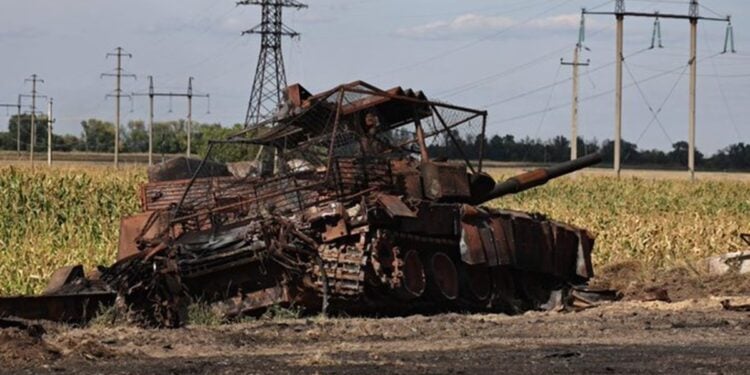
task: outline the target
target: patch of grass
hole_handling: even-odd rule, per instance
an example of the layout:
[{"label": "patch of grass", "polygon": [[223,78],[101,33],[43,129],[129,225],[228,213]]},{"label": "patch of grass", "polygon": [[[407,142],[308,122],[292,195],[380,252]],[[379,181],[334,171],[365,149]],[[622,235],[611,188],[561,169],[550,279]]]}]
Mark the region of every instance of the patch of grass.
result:
[{"label": "patch of grass", "polygon": [[211,305],[201,301],[197,301],[188,306],[188,323],[192,325],[211,326],[216,326],[221,324],[224,322],[222,316],[211,307]]},{"label": "patch of grass", "polygon": [[304,311],[301,307],[293,305],[286,307],[279,305],[273,305],[266,310],[261,319],[274,320],[282,320],[299,319],[302,315]]},{"label": "patch of grass", "polygon": [[94,318],[89,321],[89,326],[96,327],[113,327],[118,325],[118,323],[123,322],[123,318],[115,305],[108,306],[104,305],[100,305],[98,310]]}]

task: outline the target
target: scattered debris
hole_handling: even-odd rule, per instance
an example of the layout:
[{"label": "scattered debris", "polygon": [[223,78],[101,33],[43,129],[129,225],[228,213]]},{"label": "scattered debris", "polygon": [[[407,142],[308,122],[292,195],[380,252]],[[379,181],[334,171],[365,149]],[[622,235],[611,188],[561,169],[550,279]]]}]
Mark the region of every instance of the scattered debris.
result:
[{"label": "scattered debris", "polygon": [[641,299],[644,301],[660,301],[670,303],[672,302],[667,289],[662,287],[649,287],[644,289],[645,296]]},{"label": "scattered debris", "polygon": [[710,275],[722,275],[730,273],[735,274],[743,274],[750,273],[750,250],[743,251],[738,251],[708,258],[707,262]]},{"label": "scattered debris", "polygon": [[750,312],[750,304],[734,305],[733,306],[731,300],[726,299],[728,300],[722,300],[720,303],[724,310],[742,312]]}]

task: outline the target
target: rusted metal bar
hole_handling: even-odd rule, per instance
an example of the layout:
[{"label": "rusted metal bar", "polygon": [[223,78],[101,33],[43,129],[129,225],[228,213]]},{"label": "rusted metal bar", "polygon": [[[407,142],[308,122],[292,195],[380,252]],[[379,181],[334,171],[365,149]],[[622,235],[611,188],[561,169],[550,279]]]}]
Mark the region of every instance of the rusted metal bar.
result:
[{"label": "rusted metal bar", "polygon": [[414,117],[416,136],[417,141],[420,149],[420,153],[422,162],[426,162],[430,160],[425,140],[424,130],[422,126],[419,118],[416,114],[416,108],[415,106],[414,111],[415,114]]},{"label": "rusted metal bar", "polygon": [[446,123],[442,116],[437,109],[433,106],[432,108],[442,126],[454,145],[461,155],[465,162],[472,172],[472,173],[476,173],[474,168],[464,151],[460,146],[454,135],[451,133],[450,129]]},{"label": "rusted metal bar", "polygon": [[214,145],[213,143],[209,142],[209,147],[205,156],[199,165],[185,190],[185,191],[180,201],[176,207],[175,212],[179,212],[183,205],[187,196],[189,191],[193,185],[202,168],[205,164],[207,160],[210,156]]},{"label": "rusted metal bar", "polygon": [[436,106],[460,111],[472,113],[476,115],[480,115],[487,114],[487,111],[483,110],[478,110],[470,108],[424,99],[415,98],[399,95],[390,94],[386,92],[373,92],[351,88],[344,89],[349,92],[381,96],[403,101],[412,102],[416,104],[421,104],[429,106]]},{"label": "rusted metal bar", "polygon": [[341,112],[342,105],[344,97],[344,91],[340,90],[337,102],[337,108],[332,131],[331,135],[331,139],[328,152],[328,157],[326,169],[326,174],[324,180],[328,181],[330,174],[333,156],[333,152],[335,145],[335,139],[339,123]]}]

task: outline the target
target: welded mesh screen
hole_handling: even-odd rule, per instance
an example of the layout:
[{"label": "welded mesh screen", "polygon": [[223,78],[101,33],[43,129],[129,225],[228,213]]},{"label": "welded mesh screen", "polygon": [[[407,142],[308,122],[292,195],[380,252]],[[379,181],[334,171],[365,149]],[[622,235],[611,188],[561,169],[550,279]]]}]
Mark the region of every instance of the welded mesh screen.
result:
[{"label": "welded mesh screen", "polygon": [[426,132],[426,142],[431,157],[437,159],[460,160],[468,159],[474,164],[480,157],[483,142],[487,145],[483,138],[483,116],[475,113],[446,107],[434,106],[432,116],[421,121]]}]

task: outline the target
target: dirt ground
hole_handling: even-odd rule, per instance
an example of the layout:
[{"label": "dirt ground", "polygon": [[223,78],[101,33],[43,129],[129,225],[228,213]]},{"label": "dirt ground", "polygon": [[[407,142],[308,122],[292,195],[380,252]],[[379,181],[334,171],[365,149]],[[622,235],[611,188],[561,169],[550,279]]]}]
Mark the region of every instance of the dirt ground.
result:
[{"label": "dirt ground", "polygon": [[46,323],[39,325],[0,319],[0,373],[35,374],[202,374],[301,373],[341,374],[438,373],[472,374],[479,373],[591,373],[595,374],[640,373],[678,373],[729,374],[750,373],[750,311],[729,311],[721,304],[728,299],[733,306],[750,304],[750,276],[734,275],[712,277],[681,269],[646,276],[637,264],[625,263],[602,268],[592,285],[619,289],[624,295],[623,300],[576,312],[531,312],[518,316],[495,314],[449,314],[395,318],[325,318],[253,320],[248,322],[214,326],[191,326],[176,330],[152,330],[126,326],[96,326],[77,328]]},{"label": "dirt ground", "polygon": [[[0,329],[0,372],[24,374],[237,374],[260,373],[382,374],[395,373],[510,373],[693,373],[716,374],[747,373],[750,362],[750,312],[726,311],[721,305],[722,297],[703,297],[670,303],[658,301],[622,301],[574,313],[531,312],[520,316],[451,314],[380,319],[346,318],[327,319],[323,318],[259,321],[219,326],[192,326],[177,330],[150,330],[128,327],[74,328],[46,325],[44,335],[38,327]],[[750,303],[749,297],[733,297],[732,304]]]}]

